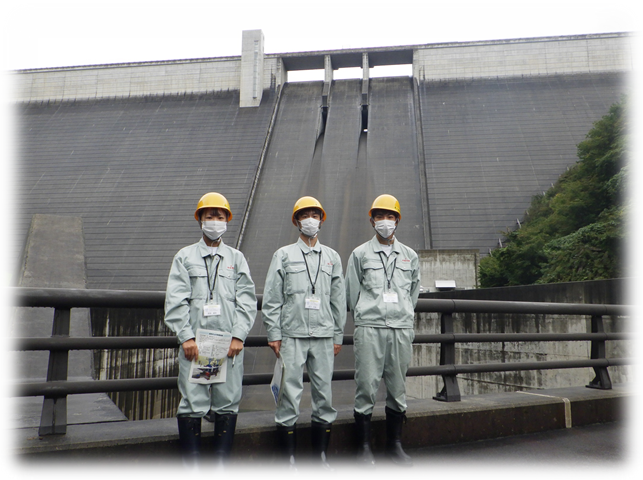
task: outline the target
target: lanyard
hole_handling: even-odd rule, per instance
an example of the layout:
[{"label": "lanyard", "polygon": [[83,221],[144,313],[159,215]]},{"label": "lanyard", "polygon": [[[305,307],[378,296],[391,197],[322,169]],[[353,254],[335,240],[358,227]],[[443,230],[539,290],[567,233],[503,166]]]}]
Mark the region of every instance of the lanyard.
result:
[{"label": "lanyard", "polygon": [[319,255],[317,272],[316,273],[315,279],[313,282],[310,272],[308,264],[306,260],[306,254],[302,251],[301,250],[302,254],[306,268],[309,280],[311,284],[312,292],[313,296],[315,293],[315,286],[319,275],[321,263],[322,252],[320,249]]},{"label": "lanyard", "polygon": [[210,276],[208,267],[206,259],[206,257],[203,257],[204,262],[206,270],[207,278],[208,289],[210,294],[210,300],[214,299],[213,298],[213,292],[215,288],[218,274],[218,270],[221,259],[222,258],[218,256],[220,255],[214,255],[219,258],[218,259],[216,266],[215,271],[213,282],[211,288],[210,285]]},{"label": "lanyard", "polygon": [[394,274],[396,263],[397,258],[396,256],[393,263],[393,267],[391,272],[390,279],[387,272],[386,265],[382,256],[382,252],[378,252],[384,269],[385,278],[387,282],[388,290],[392,289],[391,288],[391,282]]}]

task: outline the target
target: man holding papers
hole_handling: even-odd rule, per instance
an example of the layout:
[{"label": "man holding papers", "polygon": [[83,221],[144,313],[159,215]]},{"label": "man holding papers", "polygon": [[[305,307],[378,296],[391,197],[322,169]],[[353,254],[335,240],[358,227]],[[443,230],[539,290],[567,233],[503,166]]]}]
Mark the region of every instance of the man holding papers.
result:
[{"label": "man holding papers", "polygon": [[[177,413],[179,436],[185,465],[195,465],[199,455],[202,419],[211,409],[214,413],[214,453],[220,461],[226,460],[231,451],[241,394],[243,374],[243,343],[255,320],[257,305],[254,284],[245,258],[241,252],[224,244],[221,238],[232,215],[229,203],[223,195],[211,191],[199,200],[194,216],[203,231],[199,242],[181,249],[174,258],[168,280],[165,305],[165,324],[177,335],[180,346],[178,387],[182,398]],[[224,337],[225,345],[219,347],[227,350],[227,358],[218,358],[221,354],[214,353]],[[225,381],[216,383],[203,382],[203,378],[213,381],[222,374],[221,369],[225,369]],[[203,340],[200,353],[196,336]],[[193,359],[197,368],[191,369]],[[203,358],[206,350],[211,352],[204,356],[213,358]]]}]

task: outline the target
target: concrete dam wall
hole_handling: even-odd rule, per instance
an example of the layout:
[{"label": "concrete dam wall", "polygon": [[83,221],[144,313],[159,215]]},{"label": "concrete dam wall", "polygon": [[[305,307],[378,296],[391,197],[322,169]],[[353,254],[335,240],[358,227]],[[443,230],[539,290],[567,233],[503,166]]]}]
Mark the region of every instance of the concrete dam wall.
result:
[{"label": "concrete dam wall", "polygon": [[[352,249],[372,235],[366,216],[371,200],[384,191],[399,197],[403,215],[398,238],[414,249],[478,249],[481,255],[498,246],[502,231],[515,228],[533,195],[542,194],[576,159],[576,147],[591,127],[630,88],[631,52],[626,33],[503,41],[267,55],[253,85],[262,87],[258,107],[243,107],[241,86],[246,84],[237,57],[36,70],[13,72],[16,82],[14,112],[16,123],[16,225],[9,242],[17,273],[32,217],[36,214],[82,217],[85,237],[88,288],[164,290],[173,254],[184,246],[198,240],[200,233],[192,216],[198,197],[211,190],[226,194],[235,215],[223,240],[245,252],[260,293],[270,254],[296,236],[288,220],[295,200],[303,194],[316,194],[330,214],[320,239],[346,258]],[[412,63],[414,77],[368,78],[349,80],[332,80],[333,68]],[[288,83],[287,71],[327,66],[325,82]]]},{"label": "concrete dam wall", "polygon": [[199,240],[199,229],[192,216],[198,198],[206,191],[222,191],[231,203],[234,215],[223,241],[237,246],[246,219],[240,246],[247,257],[260,293],[271,253],[297,236],[289,220],[295,200],[303,194],[316,194],[329,214],[320,240],[338,251],[345,261],[351,250],[372,235],[366,214],[374,197],[388,191],[401,201],[403,218],[398,231],[400,240],[415,249],[478,249],[483,256],[497,246],[502,231],[516,227],[533,195],[542,194],[576,159],[576,146],[591,127],[627,89],[622,75],[602,74],[584,76],[446,83],[423,82],[415,86],[409,78],[371,79],[367,131],[362,129],[359,79],[333,82],[327,116],[322,133],[322,82],[286,84],[277,105],[278,92],[266,91],[261,107],[240,110],[235,92],[201,96],[122,99],[16,105],[20,158],[16,165],[18,214],[10,248],[20,259],[33,214],[81,216],[86,242],[88,288],[164,290],[172,257],[181,247]]}]

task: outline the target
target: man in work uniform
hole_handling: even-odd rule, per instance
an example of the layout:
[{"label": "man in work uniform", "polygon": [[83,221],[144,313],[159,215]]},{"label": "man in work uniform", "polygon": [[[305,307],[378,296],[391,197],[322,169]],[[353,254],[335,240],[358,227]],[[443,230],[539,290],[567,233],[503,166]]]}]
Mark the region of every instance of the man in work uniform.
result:
[{"label": "man in work uniform", "polygon": [[412,341],[414,337],[414,311],[420,288],[419,261],[416,253],[395,238],[395,231],[401,219],[400,203],[391,195],[381,195],[375,199],[369,212],[370,221],[376,233],[373,238],[355,249],[348,260],[346,275],[347,306],[353,313],[355,325],[354,342],[356,391],[354,413],[358,442],[358,460],[368,465],[375,465],[370,446],[370,421],[380,380],[384,378],[387,393],[386,402],[386,453],[395,463],[406,466],[412,465],[411,458],[403,451],[401,443],[401,432],[407,406],[405,380],[412,355]]},{"label": "man in work uniform", "polygon": [[313,197],[302,197],[295,203],[291,219],[300,232],[298,242],[278,249],[274,254],[266,278],[262,310],[263,321],[267,331],[268,342],[277,357],[281,356],[285,366],[283,385],[275,416],[282,453],[294,467],[296,436],[296,423],[300,414],[299,405],[303,390],[303,370],[305,365],[310,378],[312,401],[311,443],[314,455],[327,467],[326,453],[330,437],[331,425],[338,413],[332,406],[331,382],[335,357],[341,349],[346,316],[345,290],[340,256],[333,249],[321,245],[317,237],[319,229],[326,218],[326,213],[319,202]]},{"label": "man in work uniform", "polygon": [[[202,419],[211,409],[214,413],[214,455],[220,462],[228,459],[232,446],[242,389],[243,369],[243,343],[255,320],[257,308],[254,284],[245,258],[241,252],[224,244],[221,238],[232,215],[228,201],[219,193],[212,192],[204,195],[199,201],[194,215],[202,230],[202,237],[197,243],[183,248],[174,257],[168,280],[165,304],[165,324],[177,335],[180,346],[178,387],[182,398],[177,413],[179,437],[185,464],[195,465],[199,455]],[[206,385],[189,382],[189,373],[192,360],[198,358],[198,348],[194,338],[197,328],[228,332],[233,336],[228,352],[226,382]]]}]

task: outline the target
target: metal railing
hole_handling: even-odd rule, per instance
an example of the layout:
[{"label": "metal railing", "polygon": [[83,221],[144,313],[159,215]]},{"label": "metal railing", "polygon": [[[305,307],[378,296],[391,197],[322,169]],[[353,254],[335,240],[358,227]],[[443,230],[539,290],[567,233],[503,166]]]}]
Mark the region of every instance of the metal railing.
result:
[{"label": "metal railing", "polygon": [[[575,304],[438,299],[419,299],[415,312],[438,312],[441,317],[441,334],[415,335],[414,344],[440,343],[440,365],[408,368],[407,376],[441,375],[444,383],[443,390],[433,399],[448,402],[460,401],[461,397],[457,379],[457,374],[592,367],[596,376],[587,386],[591,388],[612,389],[608,367],[632,364],[628,358],[605,358],[605,341],[629,339],[626,333],[608,333],[604,331],[603,316],[628,316],[628,307],[621,305]],[[177,389],[177,377],[83,381],[67,381],[69,350],[178,348],[176,336],[98,337],[69,337],[71,308],[145,308],[160,309],[164,307],[165,292],[37,288],[13,288],[15,305],[21,307],[54,307],[52,335],[48,338],[16,338],[14,349],[24,351],[51,351],[46,382],[24,382],[15,385],[13,396],[44,396],[39,435],[66,434],[67,418],[66,396],[71,394],[98,393],[167,389]],[[547,361],[512,363],[456,364],[456,344],[482,342],[520,342],[525,341],[591,341],[590,359],[583,360]],[[476,313],[569,315],[591,315],[590,332],[545,334],[517,333],[455,334],[453,313]],[[243,385],[269,384],[273,376],[269,374],[244,374]],[[266,336],[248,336],[245,342],[245,347],[267,347]],[[335,370],[332,380],[349,380],[354,378],[354,370]],[[344,345],[353,345],[353,336],[344,336]],[[261,309],[262,296],[258,295],[258,308]],[[306,373],[303,380],[309,381]]]}]

